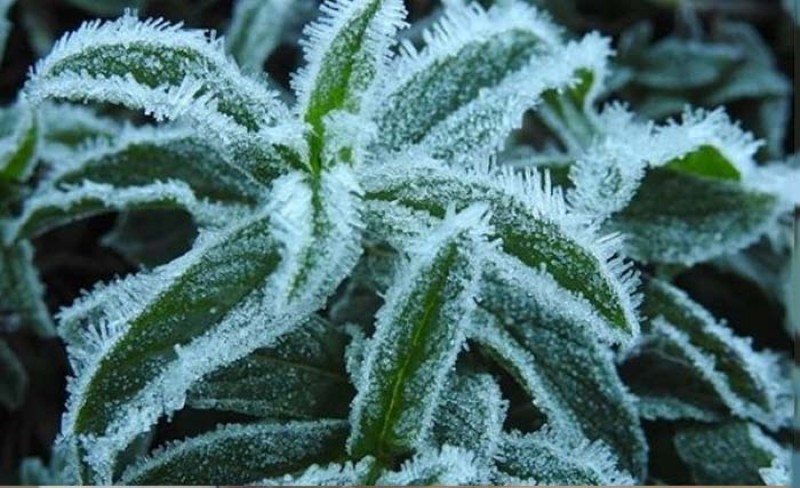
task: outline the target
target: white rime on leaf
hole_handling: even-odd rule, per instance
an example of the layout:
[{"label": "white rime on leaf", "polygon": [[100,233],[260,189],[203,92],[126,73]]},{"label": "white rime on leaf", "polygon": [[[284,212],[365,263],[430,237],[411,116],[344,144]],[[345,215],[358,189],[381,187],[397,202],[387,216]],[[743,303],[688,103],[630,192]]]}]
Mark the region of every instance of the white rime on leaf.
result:
[{"label": "white rime on leaf", "polygon": [[260,476],[267,476],[294,470],[311,462],[324,462],[336,457],[336,445],[343,446],[346,430],[345,421],[321,420],[311,422],[259,423],[223,426],[212,432],[167,446],[154,452],[125,471],[120,480],[122,484],[147,485],[158,483],[168,483],[180,485],[207,483],[217,484],[228,483],[246,483]]},{"label": "white rime on leaf", "polygon": [[[639,325],[635,309],[639,301],[635,291],[639,280],[629,264],[620,258],[620,238],[614,235],[601,236],[589,224],[585,215],[572,210],[565,201],[561,190],[552,186],[548,174],[533,170],[517,173],[510,167],[495,167],[485,164],[470,168],[451,167],[429,159],[407,157],[382,165],[374,165],[362,171],[366,198],[372,202],[385,202],[442,217],[448,205],[453,204],[458,210],[476,202],[487,202],[491,211],[491,224],[504,252],[519,260],[521,265],[550,274],[562,287],[591,304],[594,320],[586,322],[602,338],[612,342],[628,342],[638,334]],[[405,218],[399,210],[391,209],[379,217],[393,217],[377,223],[382,227],[396,228],[405,233],[414,227],[404,223]]]},{"label": "white rime on leaf", "polygon": [[373,455],[377,457],[412,451],[426,442],[433,423],[433,417],[448,375],[465,340],[465,331],[474,303],[479,268],[488,228],[485,205],[474,205],[458,214],[449,213],[442,224],[423,240],[407,249],[411,259],[397,273],[398,279],[387,293],[385,304],[378,312],[375,334],[369,340],[359,377],[355,382],[357,393],[351,408],[352,433],[348,442],[348,450],[355,456]]},{"label": "white rime on leaf", "polygon": [[503,398],[499,386],[492,377],[486,374],[457,374],[452,376],[435,415],[433,430],[433,436],[439,446],[447,444],[473,451],[476,465],[483,466],[483,471],[488,471],[500,443],[508,404]]},{"label": "white rime on leaf", "polygon": [[77,184],[85,180],[121,187],[144,185],[153,181],[177,180],[187,184],[199,198],[207,198],[213,201],[236,204],[251,204],[262,200],[268,189],[235,164],[228,155],[202,139],[190,127],[168,125],[159,127],[145,126],[140,127],[124,126],[114,136],[85,143],[79,151],[64,155],[46,181],[55,186]]},{"label": "white rime on leaf", "polygon": [[264,63],[272,52],[277,48],[285,34],[285,30],[296,14],[295,9],[303,8],[304,0],[238,0],[234,6],[231,23],[225,35],[226,46],[227,50],[245,70],[256,72],[261,71]]},{"label": "white rime on leaf", "polygon": [[0,332],[10,332],[20,327],[29,327],[41,337],[51,337],[55,335],[54,325],[44,300],[44,288],[33,262],[33,247],[27,240],[7,245],[0,245],[0,308],[5,315],[3,322],[9,329],[0,328]]},{"label": "white rime on leaf", "polygon": [[[419,143],[432,129],[472,101],[478,99],[482,90],[491,89],[503,83],[509,76],[528,65],[535,56],[550,52],[560,44],[560,31],[534,8],[520,2],[511,2],[505,5],[497,5],[487,12],[475,4],[450,8],[434,27],[422,35],[426,45],[419,51],[408,42],[402,44],[401,53],[385,71],[385,79],[379,80],[380,90],[375,106],[369,110],[378,124],[381,145],[389,150],[397,150]],[[507,102],[494,110],[501,110],[508,107]]]},{"label": "white rime on leaf", "polygon": [[415,457],[405,462],[398,471],[383,473],[376,483],[378,485],[401,485],[405,486],[440,485],[448,486],[455,485],[473,485],[479,480],[482,474],[474,461],[474,454],[467,449],[445,445],[439,450],[432,448],[423,449]]},{"label": "white rime on leaf", "polygon": [[778,355],[767,351],[755,352],[750,340],[735,336],[729,328],[717,322],[710,313],[693,301],[681,290],[660,280],[652,280],[647,284],[643,311],[651,318],[648,331],[664,339],[689,364],[695,368],[698,376],[710,385],[724,404],[737,416],[754,420],[773,430],[784,426],[790,416],[791,406],[791,391],[788,379],[781,370]]},{"label": "white rime on leaf", "polygon": [[32,108],[24,95],[21,95],[13,106],[6,108],[0,109],[0,180],[25,181],[32,173],[36,163],[40,146],[41,132],[37,111]]},{"label": "white rime on leaf", "polygon": [[[549,424],[561,433],[585,437],[604,442],[619,459],[620,467],[642,480],[645,476],[647,447],[639,420],[634,397],[630,395],[618,376],[608,346],[598,341],[592,329],[583,324],[589,319],[587,311],[577,298],[562,288],[547,274],[521,268],[499,255],[486,260],[491,264],[484,273],[478,303],[477,317],[473,321],[470,337],[480,344],[528,393],[534,406],[546,417]],[[586,397],[592,397],[592,402],[585,402]]]},{"label": "white rime on leaf", "polygon": [[788,463],[789,453],[754,424],[732,421],[725,423],[705,425],[701,424],[689,425],[679,429],[674,438],[674,444],[679,457],[688,466],[695,483],[705,485],[725,485],[743,483],[754,485],[763,484],[761,470],[772,468],[775,462]]},{"label": "white rime on leaf", "polygon": [[298,475],[291,475],[287,474],[281,477],[263,479],[252,484],[258,486],[343,486],[366,485],[368,477],[375,463],[375,459],[368,456],[355,463],[351,461],[341,464],[334,463],[322,466],[314,464]]},{"label": "white rime on leaf", "polygon": [[113,211],[155,208],[172,208],[183,209],[193,215],[201,225],[221,225],[237,212],[235,207],[228,208],[198,199],[187,185],[178,181],[157,182],[141,186],[118,188],[111,185],[85,181],[77,185],[66,185],[60,189],[45,186],[27,200],[20,216],[10,222],[6,234],[7,242],[33,237],[53,228],[85,217]]},{"label": "white rime on leaf", "polygon": [[58,168],[65,159],[75,158],[77,153],[81,152],[86,146],[110,142],[114,136],[123,131],[124,125],[115,119],[100,115],[94,110],[85,106],[63,103],[45,103],[38,106],[38,111],[42,128],[43,143],[39,152],[40,158],[54,168]]},{"label": "white rime on leaf", "polygon": [[606,485],[615,486],[635,484],[635,480],[628,474],[618,469],[616,456],[600,441],[592,442],[546,426],[532,434],[513,433],[504,435],[497,460],[493,482],[506,485],[559,485],[566,486],[589,485]]}]

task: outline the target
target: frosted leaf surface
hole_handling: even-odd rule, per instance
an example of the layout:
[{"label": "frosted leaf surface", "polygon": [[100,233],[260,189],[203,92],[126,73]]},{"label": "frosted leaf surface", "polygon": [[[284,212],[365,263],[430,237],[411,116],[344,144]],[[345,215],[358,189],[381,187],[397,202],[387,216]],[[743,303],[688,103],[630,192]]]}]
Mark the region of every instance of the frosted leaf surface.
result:
[{"label": "frosted leaf surface", "polygon": [[627,236],[625,248],[627,254],[641,261],[690,265],[722,255],[736,252],[753,243],[771,228],[778,207],[776,199],[773,195],[749,189],[736,182],[717,180],[672,169],[657,168],[649,171],[637,193],[625,209],[615,215],[607,225],[608,230],[622,232]]},{"label": "frosted leaf surface", "polygon": [[41,131],[36,112],[29,104],[24,96],[20,96],[16,103],[9,107],[0,109],[0,180],[23,181],[30,176],[35,166],[38,150],[40,145]]},{"label": "frosted leaf surface", "polygon": [[8,410],[13,410],[19,407],[23,402],[28,384],[28,377],[22,364],[8,345],[4,339],[0,338],[0,406]]},{"label": "frosted leaf surface", "polygon": [[790,486],[792,474],[788,464],[789,455],[774,458],[769,467],[759,469],[759,474],[764,484],[772,486]]},{"label": "frosted leaf surface", "polygon": [[[618,236],[600,236],[588,225],[584,216],[571,210],[564,200],[561,190],[552,188],[548,175],[530,171],[519,174],[509,167],[454,168],[423,158],[418,162],[409,158],[394,163],[368,168],[362,174],[366,198],[372,201],[389,202],[441,218],[450,203],[461,209],[474,202],[488,202],[492,212],[491,221],[495,235],[501,238],[500,248],[532,269],[542,268],[564,288],[581,297],[595,308],[599,316],[592,324],[599,335],[612,341],[627,341],[638,333],[638,325],[635,310],[637,301],[634,290],[638,281],[628,264],[616,257],[620,247]],[[403,220],[399,220],[397,227],[403,230]]]},{"label": "frosted leaf surface", "polygon": [[208,225],[221,224],[234,214],[234,209],[230,209],[198,199],[187,185],[176,181],[158,182],[136,187],[118,188],[108,184],[102,184],[86,181],[78,185],[67,185],[60,189],[44,186],[26,200],[21,215],[10,222],[7,227],[6,238],[7,242],[33,237],[53,228],[84,218],[103,213],[125,210],[163,208],[161,209],[183,209],[194,215],[199,223]]},{"label": "frosted leaf surface", "polygon": [[585,325],[588,317],[579,299],[559,286],[548,275],[523,268],[496,257],[490,261],[494,264],[485,271],[479,298],[479,311],[471,335],[500,365],[514,377],[530,396],[534,406],[544,414],[552,428],[565,434],[583,435],[590,440],[602,440],[619,459],[621,468],[632,473],[638,479],[643,479],[646,469],[646,445],[633,396],[629,394],[619,378],[608,346],[598,341],[590,326]]},{"label": "frosted leaf surface", "polygon": [[720,424],[704,425],[692,425],[679,429],[674,438],[674,442],[678,455],[689,468],[695,483],[703,485],[719,485],[742,484],[757,485],[764,484],[759,470],[771,467],[775,459],[786,462],[789,453],[753,424],[742,422],[729,422]]},{"label": "frosted leaf surface", "polygon": [[294,471],[314,462],[324,462],[332,460],[341,455],[348,427],[345,421],[326,420],[308,422],[262,423],[223,426],[210,433],[169,445],[152,453],[149,457],[126,470],[119,481],[124,484],[142,485],[161,484],[195,485],[200,484],[242,484],[259,478]]},{"label": "frosted leaf surface", "polygon": [[300,166],[298,154],[303,149],[296,139],[303,129],[290,118],[289,111],[266,86],[264,82],[241,74],[225,53],[222,41],[204,31],[182,29],[182,24],[172,25],[162,20],[139,21],[130,11],[117,20],[109,22],[90,22],[59,40],[49,55],[38,62],[25,87],[25,92],[35,104],[51,99],[85,102],[107,102],[142,111],[159,121],[180,119],[192,123],[204,139],[238,155],[237,160],[262,181],[270,180],[290,166]]},{"label": "frosted leaf surface", "polygon": [[379,459],[407,453],[424,444],[430,434],[434,414],[450,371],[465,340],[464,334],[474,302],[478,269],[482,260],[477,247],[488,230],[484,206],[475,205],[456,215],[449,214],[441,225],[423,240],[407,249],[411,259],[397,273],[398,278],[386,294],[384,306],[378,311],[375,332],[368,342],[359,377],[355,381],[357,393],[352,405],[350,419],[353,430],[347,448],[355,456],[373,455]]},{"label": "frosted leaf surface", "polygon": [[62,160],[75,157],[74,153],[82,150],[88,145],[111,142],[114,136],[123,131],[124,125],[115,119],[99,115],[95,110],[85,106],[69,104],[44,103],[38,106],[39,117],[41,122],[43,143],[39,151],[41,159],[55,168],[59,167]]},{"label": "frosted leaf surface", "polygon": [[346,418],[352,394],[343,365],[345,337],[329,323],[313,315],[305,324],[279,338],[270,347],[261,349],[238,361],[215,371],[194,385],[188,393],[187,404],[194,408],[233,411],[257,417],[291,419]]},{"label": "frosted leaf surface", "polygon": [[[62,435],[58,444],[80,460],[82,464],[73,466],[74,476],[85,481],[109,482],[115,456],[161,416],[182,407],[189,387],[203,376],[264,346],[297,324],[301,312],[288,310],[277,294],[285,272],[280,241],[288,230],[279,230],[262,211],[225,229],[201,234],[191,251],[150,273],[141,273],[96,291],[62,313],[62,323],[79,322],[87,317],[92,325],[68,351],[76,376],[69,383],[70,398],[62,424]],[[217,350],[219,354],[209,355],[208,349]]]},{"label": "frosted leaf surface", "polygon": [[0,327],[0,332],[11,332],[17,328],[24,327],[29,327],[39,335],[43,337],[51,337],[55,335],[54,325],[44,300],[44,287],[40,280],[38,272],[33,262],[33,248],[27,240],[8,245],[0,245],[0,312],[3,317],[3,324],[7,325],[12,330],[4,330]]},{"label": "frosted leaf surface", "polygon": [[389,49],[396,31],[404,25],[405,8],[400,0],[327,0],[322,4],[320,17],[305,28],[303,43],[306,65],[294,77],[292,85],[298,97],[298,112],[304,122],[309,126],[309,143],[312,168],[321,168],[321,156],[327,136],[324,120],[329,113],[341,109],[354,113],[359,113],[365,93],[369,93],[375,77],[384,70],[390,54]]},{"label": "frosted leaf surface", "polygon": [[342,486],[365,485],[368,477],[375,463],[374,458],[366,457],[355,463],[351,461],[341,464],[334,463],[322,466],[314,464],[298,475],[291,475],[287,474],[281,477],[270,478],[261,480],[253,484],[259,486]]},{"label": "frosted leaf surface", "polygon": [[520,2],[509,2],[486,11],[475,4],[449,7],[438,23],[423,35],[425,46],[419,51],[406,41],[401,47],[401,54],[388,66],[385,79],[380,80],[380,107],[375,107],[374,118],[378,124],[381,145],[390,150],[398,150],[421,142],[431,129],[478,97],[483,90],[496,87],[510,75],[527,66],[536,55],[546,53],[560,44],[560,32],[537,10]]},{"label": "frosted leaf surface", "polygon": [[635,484],[635,480],[628,474],[619,470],[617,466],[617,460],[613,453],[599,441],[591,442],[585,439],[563,434],[546,426],[542,430],[526,435],[514,433],[504,435],[497,458],[494,483],[518,485],[560,485],[565,486],[588,485],[608,485],[615,486]]},{"label": "frosted leaf surface", "polygon": [[201,138],[191,128],[171,126],[134,128],[128,125],[110,142],[89,144],[72,156],[62,159],[53,174],[49,176],[47,182],[56,186],[77,184],[85,180],[121,187],[145,185],[155,181],[177,180],[186,183],[198,197],[220,202],[247,204],[262,200],[268,190],[235,165],[226,154]]},{"label": "frosted leaf surface", "polygon": [[[738,416],[754,420],[773,429],[788,425],[791,409],[791,391],[788,378],[783,375],[777,354],[769,352],[755,352],[749,340],[734,335],[729,328],[717,322],[710,313],[693,301],[682,291],[662,281],[652,279],[646,287],[643,311],[651,320],[645,325],[645,330],[660,337],[667,350],[663,353],[668,357],[679,358],[693,367],[698,378],[712,388],[718,398],[711,406],[720,401]],[[681,388],[670,393],[679,398],[690,391]]]},{"label": "frosted leaf surface", "polygon": [[269,56],[279,45],[287,27],[294,19],[297,10],[304,7],[304,1],[292,0],[238,0],[234,6],[231,23],[226,33],[225,38],[226,49],[234,58],[243,69],[253,72],[259,72],[263,69],[263,65]]},{"label": "frosted leaf surface", "polygon": [[376,482],[377,485],[421,486],[426,485],[475,485],[481,476],[479,466],[474,463],[474,454],[466,449],[445,445],[439,450],[432,448],[425,449],[411,459],[405,462],[398,471],[383,473]]},{"label": "frosted leaf surface", "polygon": [[495,85],[481,89],[472,100],[466,100],[464,104],[429,129],[414,147],[424,151],[432,156],[457,163],[485,161],[500,149],[512,130],[521,127],[523,115],[529,109],[542,106],[541,99],[547,100],[547,93],[571,89],[579,78],[579,74],[598,59],[604,59],[609,52],[608,40],[593,34],[578,41],[554,48],[545,54],[531,59],[529,63],[514,73],[510,73]]},{"label": "frosted leaf surface", "polygon": [[438,445],[449,445],[473,451],[476,464],[482,465],[487,471],[498,449],[509,402],[503,399],[499,386],[493,378],[486,374],[457,374],[452,376],[435,415],[433,430],[433,437]]}]

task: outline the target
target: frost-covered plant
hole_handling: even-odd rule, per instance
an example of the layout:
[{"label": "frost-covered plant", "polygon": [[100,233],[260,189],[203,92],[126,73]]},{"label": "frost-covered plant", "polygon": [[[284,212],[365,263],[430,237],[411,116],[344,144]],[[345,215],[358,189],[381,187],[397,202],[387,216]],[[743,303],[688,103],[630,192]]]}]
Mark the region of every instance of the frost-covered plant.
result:
[{"label": "frost-covered plant", "polygon": [[[331,0],[304,33],[305,64],[291,82],[296,101],[286,105],[262,76],[244,74],[226,49],[250,72],[262,64],[276,37],[247,36],[247,19],[270,18],[253,2],[239,2],[230,43],[205,32],[126,14],[115,21],[90,23],[63,38],[33,70],[19,100],[34,107],[35,146],[24,171],[43,161],[42,177],[16,216],[3,221],[5,248],[74,220],[103,212],[176,208],[191,214],[200,232],[188,251],[173,260],[94,289],[58,315],[58,333],[66,343],[73,372],[50,478],[64,483],[193,484],[628,484],[647,480],[648,450],[640,418],[682,419],[675,446],[699,482],[732,473],[698,454],[709,446],[736,446],[739,472],[755,482],[780,476],[786,452],[768,435],[788,425],[788,388],[777,354],[757,352],[662,276],[641,283],[632,261],[680,267],[738,251],[779,228],[778,217],[788,209],[786,180],[752,160],[758,144],[720,112],[687,112],[681,121],[655,126],[616,104],[598,109],[610,54],[609,41],[594,33],[572,42],[539,11],[518,1],[502,2],[489,9],[452,1],[418,46],[396,40],[405,15],[401,0]],[[252,418],[149,451],[155,424],[187,407],[233,412]],[[507,141],[527,113],[539,118],[564,150],[542,152]],[[116,122],[65,102],[111,103],[149,116],[149,123]],[[625,387],[616,370],[621,360],[642,363]],[[676,367],[693,389],[675,388],[666,381]],[[260,4],[286,15],[287,1]]]}]

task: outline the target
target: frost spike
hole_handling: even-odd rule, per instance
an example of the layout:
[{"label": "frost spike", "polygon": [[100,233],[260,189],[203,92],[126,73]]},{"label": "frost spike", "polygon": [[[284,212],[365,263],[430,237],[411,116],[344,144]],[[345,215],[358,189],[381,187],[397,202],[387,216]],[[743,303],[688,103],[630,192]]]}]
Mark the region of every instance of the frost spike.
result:
[{"label": "frost spike", "polygon": [[443,486],[464,485],[475,485],[481,476],[480,467],[474,463],[474,454],[467,449],[446,445],[438,449],[431,447],[422,450],[416,455],[404,463],[398,471],[386,471],[374,483],[380,486],[412,486],[435,485]]},{"label": "frost spike", "polygon": [[[488,202],[492,212],[491,223],[504,251],[532,269],[543,268],[564,288],[588,301],[602,319],[594,322],[593,329],[599,336],[613,342],[628,342],[638,334],[639,325],[635,309],[638,303],[635,293],[637,278],[626,263],[619,258],[620,238],[613,235],[599,236],[582,215],[571,210],[559,190],[552,187],[547,173],[541,174],[533,170],[520,174],[507,167],[478,166],[471,168],[450,167],[435,161],[411,157],[369,168],[364,171],[365,198],[372,202],[386,202],[442,218],[448,205],[454,204],[458,210],[474,202]],[[400,218],[397,227],[402,230],[403,222]],[[379,222],[384,227],[392,222]]]},{"label": "frost spike", "polygon": [[430,434],[434,413],[448,374],[465,339],[464,330],[474,302],[477,268],[481,259],[476,249],[486,230],[485,206],[475,205],[454,216],[450,215],[428,238],[409,248],[411,259],[397,274],[399,279],[387,293],[385,304],[377,314],[376,331],[368,343],[356,383],[357,394],[351,409],[352,433],[348,442],[348,450],[356,457],[373,454],[381,463],[395,455],[408,453],[421,446]]},{"label": "frost spike", "polygon": [[242,484],[264,476],[276,475],[297,470],[312,462],[326,462],[341,456],[347,431],[345,421],[323,420],[323,421],[226,425],[212,432],[176,443],[156,451],[135,465],[127,469],[119,481],[126,485],[176,484],[181,485],[216,484]]},{"label": "frost spike", "polygon": [[324,122],[326,115],[337,110],[343,110],[355,113],[359,112],[365,92],[369,92],[374,78],[383,71],[390,54],[389,49],[396,31],[403,26],[404,8],[400,0],[326,0],[321,7],[321,17],[304,30],[305,38],[302,43],[307,64],[292,81],[293,87],[298,97],[298,111],[303,120],[310,126],[309,142],[312,168],[321,169],[324,162],[320,161],[326,139]]}]

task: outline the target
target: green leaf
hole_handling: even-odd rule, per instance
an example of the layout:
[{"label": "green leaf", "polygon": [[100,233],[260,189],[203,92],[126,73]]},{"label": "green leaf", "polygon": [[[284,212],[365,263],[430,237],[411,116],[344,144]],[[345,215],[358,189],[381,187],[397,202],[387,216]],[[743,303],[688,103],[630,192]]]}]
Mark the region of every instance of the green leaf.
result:
[{"label": "green leaf", "polygon": [[15,104],[8,108],[0,109],[0,180],[25,181],[32,173],[37,161],[37,151],[39,146],[40,132],[40,126],[35,112],[23,96]]},{"label": "green leaf", "polygon": [[638,191],[626,208],[614,216],[608,226],[610,230],[622,232],[627,236],[626,251],[633,257],[643,261],[691,265],[721,255],[735,252],[755,242],[770,227],[776,208],[776,200],[773,196],[753,190],[736,183],[707,178],[669,169],[654,168],[647,173]]},{"label": "green leaf", "polygon": [[352,395],[343,364],[345,336],[322,319],[313,316],[306,324],[280,338],[270,347],[258,350],[246,357],[214,372],[193,386],[188,394],[187,403],[190,407],[234,411],[258,417],[294,419],[343,418],[347,416]]},{"label": "green leaf", "polygon": [[198,223],[211,226],[224,224],[232,216],[236,214],[237,207],[228,207],[199,200],[187,185],[178,181],[159,182],[146,185],[124,188],[85,181],[77,186],[66,186],[64,190],[59,190],[47,185],[41,188],[26,200],[21,214],[9,223],[5,237],[9,243],[36,236],[54,228],[77,220],[104,213],[126,210],[159,209],[172,209],[185,210],[194,216]]},{"label": "green leaf", "polygon": [[326,162],[321,161],[327,140],[325,117],[338,109],[356,113],[360,110],[364,93],[370,89],[375,78],[385,67],[395,32],[403,23],[405,12],[402,2],[398,0],[327,0],[321,7],[321,18],[305,28],[303,46],[307,64],[293,80],[293,86],[298,96],[298,110],[304,122],[310,125],[309,142],[312,168],[320,170]]},{"label": "green leaf", "polygon": [[171,25],[162,20],[139,21],[129,12],[117,20],[103,23],[91,22],[61,39],[48,56],[39,62],[25,87],[25,92],[33,102],[39,104],[47,99],[111,103],[142,111],[158,120],[177,119],[189,122],[207,142],[234,153],[239,164],[261,181],[269,181],[292,166],[301,167],[296,151],[297,134],[303,132],[291,118],[288,110],[264,82],[244,76],[227,56],[221,41],[199,30],[182,30],[180,25]]},{"label": "green leaf", "polygon": [[[187,389],[205,374],[239,358],[266,344],[295,324],[289,316],[275,324],[274,319],[281,311],[268,282],[281,260],[279,244],[274,238],[269,219],[262,212],[220,231],[203,234],[190,252],[150,273],[142,273],[98,290],[62,313],[61,326],[68,339],[82,323],[94,324],[69,345],[70,359],[77,376],[69,383],[71,392],[60,443],[80,464],[74,467],[76,480],[109,482],[115,456],[162,415],[182,407]],[[209,355],[207,350],[225,344],[218,354]]]},{"label": "green leaf", "polygon": [[645,479],[647,447],[633,399],[618,377],[612,355],[607,345],[602,344],[585,324],[587,319],[578,305],[579,300],[562,290],[545,274],[530,271],[496,257],[485,273],[480,293],[478,317],[474,320],[473,337],[529,394],[535,407],[546,416],[550,425],[558,434],[603,441],[617,457],[621,468],[631,473],[638,480]]},{"label": "green leaf", "polygon": [[687,426],[679,430],[675,435],[674,442],[678,455],[689,468],[695,483],[702,485],[730,485],[734,484],[759,485],[764,484],[759,471],[770,467],[776,458],[788,458],[788,452],[784,451],[777,443],[765,435],[757,426],[743,422],[729,422],[720,424]]},{"label": "green leaf", "polygon": [[470,310],[474,305],[474,282],[480,256],[473,255],[486,225],[484,220],[485,207],[476,205],[455,216],[450,215],[433,234],[408,250],[412,257],[398,274],[399,279],[388,291],[385,304],[378,313],[375,331],[367,346],[364,359],[355,382],[358,391],[351,410],[352,433],[347,447],[354,457],[373,455],[382,463],[395,456],[409,453],[424,443],[432,428],[433,417],[449,373],[464,342],[464,331]]},{"label": "green leaf", "polygon": [[409,44],[403,44],[401,55],[389,66],[382,90],[381,106],[377,108],[376,119],[381,144],[391,150],[398,150],[420,143],[431,130],[474,100],[479,99],[482,91],[501,85],[508,77],[526,67],[536,56],[549,52],[560,44],[560,33],[544,16],[534,9],[519,2],[508,2],[503,6],[495,6],[487,12],[475,4],[447,8],[443,17],[425,36],[426,45],[420,52]]},{"label": "green leaf", "polygon": [[628,341],[638,333],[633,292],[635,280],[624,263],[614,256],[618,251],[614,238],[595,235],[578,216],[569,210],[559,190],[552,189],[548,178],[535,172],[514,173],[509,167],[464,169],[444,166],[436,161],[401,160],[397,163],[368,169],[364,178],[365,198],[372,201],[387,202],[441,218],[450,204],[462,209],[474,202],[488,202],[492,212],[491,223],[504,251],[532,269],[544,268],[563,288],[587,301],[594,318],[591,325],[598,334],[613,341]]},{"label": "green leaf", "polygon": [[594,485],[619,486],[636,484],[634,480],[626,473],[620,471],[616,465],[617,460],[610,450],[600,442],[590,443],[584,439],[567,437],[547,427],[532,434],[523,435],[516,433],[508,434],[503,437],[496,467],[498,472],[495,476],[494,483],[506,485],[559,485],[563,486]]},{"label": "green leaf", "polygon": [[13,410],[21,406],[28,386],[28,377],[22,364],[4,340],[0,338],[0,405],[5,409]]},{"label": "green leaf", "polygon": [[38,335],[42,337],[51,337],[55,335],[55,331],[52,319],[44,300],[44,289],[33,261],[33,249],[30,243],[26,241],[22,241],[6,246],[0,246],[0,310],[2,310],[3,321],[15,328],[20,327],[29,327]]},{"label": "green leaf", "polygon": [[508,404],[503,398],[499,386],[491,376],[484,374],[457,374],[452,377],[435,415],[433,430],[433,437],[439,445],[449,445],[466,449],[472,451],[477,462],[489,466],[497,453],[500,442]]},{"label": "green leaf", "polygon": [[742,178],[739,172],[715,147],[708,145],[703,145],[696,150],[685,155],[666,164],[665,168],[673,169],[679,172],[693,174],[710,178],[739,181]]},{"label": "green leaf", "polygon": [[153,453],[150,457],[127,470],[119,481],[124,484],[141,485],[164,484],[192,485],[207,484],[244,484],[263,477],[277,475],[298,470],[313,462],[325,462],[338,458],[343,454],[347,428],[346,421],[325,420],[324,421],[251,424],[224,426],[213,432],[170,445]]},{"label": "green leaf", "polygon": [[74,155],[60,161],[53,175],[45,183],[55,186],[77,185],[86,180],[121,187],[141,186],[158,181],[176,180],[186,183],[196,196],[218,202],[252,204],[262,200],[268,189],[254,180],[214,146],[201,138],[189,127],[146,127],[126,127],[109,143],[96,143]]},{"label": "green leaf", "polygon": [[[693,370],[693,384],[700,384],[695,391],[682,385],[667,391],[669,383],[659,382],[655,389],[680,401],[715,410],[722,403],[736,415],[757,421],[773,429],[788,424],[790,415],[790,389],[787,378],[782,378],[781,367],[776,355],[766,352],[755,352],[748,340],[734,336],[730,329],[718,323],[709,313],[680,290],[663,281],[653,279],[649,281],[645,289],[645,300],[641,311],[650,319],[644,325],[646,331],[659,339],[649,347],[659,346],[657,357],[684,364]],[[708,397],[710,389],[712,396]]]}]

